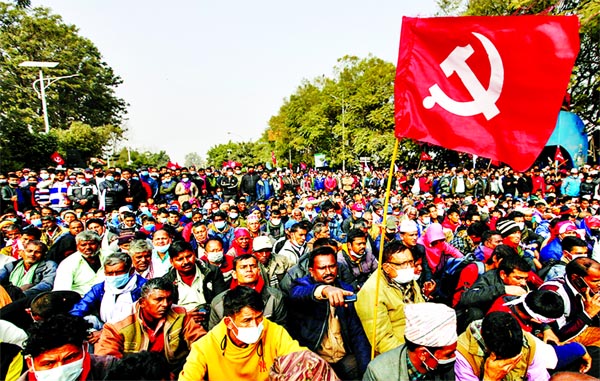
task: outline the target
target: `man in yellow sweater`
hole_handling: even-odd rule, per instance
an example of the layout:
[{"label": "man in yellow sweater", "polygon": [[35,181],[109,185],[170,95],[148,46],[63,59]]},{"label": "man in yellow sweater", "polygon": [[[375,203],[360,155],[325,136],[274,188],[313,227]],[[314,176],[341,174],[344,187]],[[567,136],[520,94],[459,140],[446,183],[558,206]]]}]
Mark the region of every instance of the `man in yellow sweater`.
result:
[{"label": "man in yellow sweater", "polygon": [[[262,381],[268,379],[270,370],[276,358],[307,350],[291,337],[283,327],[263,318],[264,303],[259,293],[247,287],[239,286],[225,293],[224,300],[224,319],[211,330],[208,334],[192,344],[191,351],[179,376],[179,380],[184,381],[204,380],[207,375],[208,381],[243,380],[253,380]],[[314,355],[319,361],[324,362],[318,356]]]}]

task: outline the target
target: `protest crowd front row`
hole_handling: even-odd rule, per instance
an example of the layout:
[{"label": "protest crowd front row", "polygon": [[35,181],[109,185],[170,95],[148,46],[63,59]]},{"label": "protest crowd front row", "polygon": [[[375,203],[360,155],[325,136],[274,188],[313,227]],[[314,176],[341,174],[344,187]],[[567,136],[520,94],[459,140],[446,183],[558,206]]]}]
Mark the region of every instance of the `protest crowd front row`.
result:
[{"label": "protest crowd front row", "polygon": [[[321,169],[265,169],[261,164],[222,168],[57,168],[25,169],[0,175],[0,378],[7,380],[307,380],[549,380],[588,380],[600,376],[600,168],[588,166],[567,171],[536,167],[522,174],[507,168],[475,169],[459,168],[399,170],[391,175],[381,170],[346,172]],[[387,201],[384,193],[388,184],[392,193]]]}]

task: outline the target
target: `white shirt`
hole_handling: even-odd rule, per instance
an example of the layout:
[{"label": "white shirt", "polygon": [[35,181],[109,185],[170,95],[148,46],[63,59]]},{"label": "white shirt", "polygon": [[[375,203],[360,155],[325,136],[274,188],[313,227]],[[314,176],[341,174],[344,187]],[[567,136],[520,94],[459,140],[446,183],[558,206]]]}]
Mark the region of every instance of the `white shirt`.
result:
[{"label": "white shirt", "polygon": [[[71,290],[76,292],[83,296],[90,290],[92,286],[103,281],[104,279],[104,270],[102,265],[96,273],[83,257],[81,253],[77,251],[66,258],[60,263],[57,269],[55,281],[53,290]],[[102,262],[104,258],[100,257],[99,260]]]},{"label": "white shirt", "polygon": [[183,307],[188,311],[192,311],[196,309],[201,305],[206,303],[206,300],[203,294],[203,275],[196,264],[196,273],[191,286],[189,286],[184,282],[182,280],[179,273],[177,271],[177,279],[179,299],[177,304]]},{"label": "white shirt", "polygon": [[164,258],[163,256],[162,260],[155,249],[152,252],[152,266],[154,273],[155,278],[161,277],[167,273],[170,269],[172,267],[168,253],[165,253]]}]

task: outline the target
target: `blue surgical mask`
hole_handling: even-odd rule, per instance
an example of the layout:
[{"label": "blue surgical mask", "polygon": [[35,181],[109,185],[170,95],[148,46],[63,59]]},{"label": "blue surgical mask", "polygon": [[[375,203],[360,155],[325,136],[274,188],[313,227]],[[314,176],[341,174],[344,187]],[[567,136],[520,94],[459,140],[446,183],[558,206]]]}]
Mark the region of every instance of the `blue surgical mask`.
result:
[{"label": "blue surgical mask", "polygon": [[112,176],[107,176],[104,178],[108,181],[114,181],[114,177]]},{"label": "blue surgical mask", "polygon": [[160,246],[154,246],[157,251],[163,253],[167,252],[170,247],[170,244],[166,244],[168,245]]},{"label": "blue surgical mask", "polygon": [[220,230],[224,228],[226,224],[225,221],[216,221],[214,224],[217,229]]},{"label": "blue surgical mask", "polygon": [[106,276],[105,279],[105,285],[109,287],[110,288],[119,289],[125,286],[130,279],[131,277],[129,273],[125,273],[125,274],[113,276]]},{"label": "blue surgical mask", "polygon": [[148,231],[149,232],[154,232],[156,228],[155,224],[146,224],[145,226],[144,224],[144,229]]}]

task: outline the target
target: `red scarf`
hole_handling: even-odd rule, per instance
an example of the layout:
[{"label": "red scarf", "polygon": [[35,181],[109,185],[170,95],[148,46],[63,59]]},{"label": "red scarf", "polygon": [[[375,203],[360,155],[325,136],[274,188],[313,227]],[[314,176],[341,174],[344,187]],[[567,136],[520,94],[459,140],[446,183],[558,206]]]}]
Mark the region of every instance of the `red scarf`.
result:
[{"label": "red scarf", "polygon": [[[253,289],[259,293],[262,293],[262,291],[265,285],[265,283],[262,277],[262,276],[259,275],[256,284],[252,286],[250,285],[245,285],[243,286],[249,287]],[[230,287],[230,289],[233,289],[239,285],[238,280],[236,279],[232,279]]]}]

